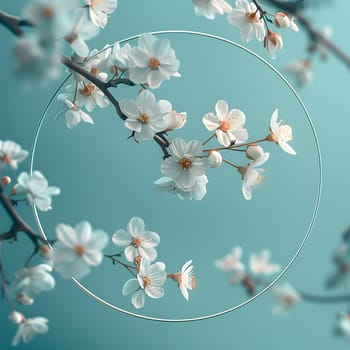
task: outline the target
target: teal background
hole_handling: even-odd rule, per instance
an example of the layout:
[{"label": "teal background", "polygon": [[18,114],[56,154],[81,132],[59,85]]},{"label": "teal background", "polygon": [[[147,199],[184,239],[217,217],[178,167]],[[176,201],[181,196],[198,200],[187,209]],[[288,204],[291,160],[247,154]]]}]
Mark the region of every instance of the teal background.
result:
[{"label": "teal background", "polygon": [[[271,146],[272,159],[266,182],[255,194],[252,202],[248,204],[240,197],[240,183],[237,175],[230,189],[233,198],[226,199],[236,208],[238,218],[247,208],[257,215],[256,219],[237,223],[218,205],[220,198],[214,195],[223,190],[218,184],[207,202],[194,209],[192,202],[166,201],[165,198],[155,199],[147,187],[137,193],[141,207],[138,214],[127,200],[125,189],[119,187],[122,171],[113,177],[121,163],[106,163],[112,157],[111,151],[130,152],[130,157],[121,157],[127,170],[131,166],[136,171],[123,181],[130,181],[131,186],[139,179],[137,175],[148,176],[150,180],[158,177],[159,158],[151,157],[150,162],[155,163],[145,171],[143,165],[132,160],[138,156],[141,157],[139,147],[124,143],[125,129],[117,126],[109,114],[100,113],[95,118],[95,128],[82,127],[69,134],[62,124],[52,120],[46,125],[46,135],[38,146],[38,168],[43,171],[53,185],[60,185],[66,195],[54,199],[55,210],[42,216],[44,225],[51,231],[59,220],[73,224],[87,217],[95,227],[111,232],[126,225],[131,215],[140,215],[161,235],[162,244],[159,251],[175,272],[179,265],[194,254],[198,264],[199,281],[204,285],[191,295],[190,304],[176,296],[164,299],[158,310],[156,304],[148,301],[144,313],[161,317],[189,317],[220,311],[247,299],[238,288],[232,289],[225,280],[226,275],[214,270],[212,261],[226,254],[234,244],[243,244],[246,260],[250,251],[271,248],[273,259],[286,266],[300,243],[310,220],[317,186],[316,150],[306,120],[286,116],[287,121],[296,127],[293,145],[301,155],[292,160]],[[331,346],[340,349],[349,346],[345,340],[333,338],[332,329],[335,322],[335,313],[347,310],[347,305],[298,304],[286,320],[271,314],[274,301],[268,293],[246,306],[220,318],[187,324],[173,324],[145,321],[122,315],[94,301],[70,282],[57,278],[57,287],[53,292],[41,294],[34,306],[25,311],[28,316],[44,315],[50,319],[50,333],[25,346],[27,349],[91,348],[116,346],[134,349],[141,347],[160,349],[166,348],[220,347],[250,349],[254,347],[286,349],[316,347],[327,350]],[[347,197],[347,130],[349,126],[347,102],[348,69],[332,57],[326,64],[317,60],[314,65],[315,81],[300,92],[317,129],[322,151],[324,170],[323,200],[321,201],[320,211],[312,234],[303,252],[284,278],[302,290],[324,294],[323,280],[332,271],[331,254],[339,242],[340,234],[348,224]],[[134,34],[164,29],[186,29],[213,33],[239,42],[238,33],[221,17],[212,22],[194,15],[191,2],[150,1],[119,1],[118,11],[111,18],[108,27],[89,45],[99,47]],[[241,59],[236,51],[238,66],[230,62],[230,48],[220,47],[225,66],[210,68],[207,73],[209,82],[213,81],[217,69],[224,70],[225,79],[219,79],[220,88],[226,94],[226,80],[231,74],[233,78],[240,76],[234,90],[234,99],[239,101],[239,108],[254,116],[258,109],[265,119],[257,121],[257,130],[264,130],[276,103],[273,99],[283,101],[283,112],[299,116],[300,108],[272,72],[262,79],[264,69],[259,62],[247,58]],[[0,34],[3,42],[1,113],[1,139],[12,139],[29,149],[44,107],[57,86],[57,81],[25,94],[14,80],[11,72],[13,67],[9,58],[13,37],[3,29]],[[158,216],[181,207],[181,215],[191,210],[213,211],[218,215],[223,210],[228,219],[229,231],[220,230],[220,238],[214,247],[210,244],[211,234],[206,225],[211,221],[212,230],[227,226],[206,217],[198,222],[191,221],[191,217],[185,219],[196,231],[188,237],[183,234],[177,238],[180,229],[172,225],[175,235],[164,235],[169,226],[169,220],[158,220]],[[335,41],[346,49],[348,44],[344,25],[350,5],[339,1],[309,13],[320,26],[332,23]],[[180,70],[185,78],[171,81],[159,92],[159,98],[172,98],[175,88],[179,95],[174,101],[181,101],[186,107],[174,105],[179,111],[198,108],[185,91],[182,91],[181,80],[186,79],[185,71],[194,74],[185,64],[199,51],[192,52],[191,43],[183,44],[179,37],[174,40],[182,50],[183,64]],[[128,301],[115,296],[121,288],[117,284],[106,283],[106,276],[113,276],[108,266],[96,271],[85,282],[99,293],[119,305],[130,309]],[[303,34],[285,33],[285,47],[274,63],[278,69],[291,58],[302,56],[306,42]],[[16,328],[7,322],[8,306],[4,302],[0,316],[1,330],[0,349],[8,348]],[[205,99],[200,93],[202,112],[211,111],[218,97],[216,85],[213,93],[206,86]],[[19,13],[22,3],[0,1],[1,7],[10,12]],[[271,235],[253,234],[259,229],[264,233],[276,215],[283,225],[271,230]],[[5,249],[5,260],[16,270],[20,262],[14,258],[14,249]],[[112,139],[113,126],[117,132],[124,133],[120,144],[108,142]],[[73,167],[90,170],[88,175],[97,185],[84,175],[82,182]],[[123,210],[118,210],[118,223],[108,219],[114,217],[115,209],[123,197]],[[258,43],[248,46],[262,56],[267,57]],[[191,130],[197,130],[195,121],[183,134],[193,137]],[[118,191],[118,197],[106,191],[112,183]],[[29,222],[34,223],[30,210],[22,210]],[[25,241],[18,243],[22,254],[27,249]],[[186,244],[178,248],[174,255],[174,245],[183,240]],[[231,226],[241,234],[232,238]],[[101,196],[109,202],[103,203],[104,210],[95,210],[101,207]],[[224,185],[229,183],[229,178],[217,179]],[[91,193],[86,194],[86,184],[91,184]],[[203,250],[198,254],[198,239]],[[155,209],[149,204],[158,201]],[[241,233],[252,232],[252,237]],[[254,103],[247,97],[251,93]],[[239,225],[249,225],[249,230]],[[163,207],[169,203],[169,211]]]}]

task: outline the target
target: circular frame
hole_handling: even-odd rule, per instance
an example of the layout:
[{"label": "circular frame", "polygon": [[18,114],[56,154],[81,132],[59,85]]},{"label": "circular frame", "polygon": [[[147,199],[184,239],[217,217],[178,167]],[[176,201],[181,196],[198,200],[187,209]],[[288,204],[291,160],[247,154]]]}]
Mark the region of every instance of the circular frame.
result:
[{"label": "circular frame", "polygon": [[[258,293],[241,303],[231,308],[208,315],[191,318],[176,319],[152,317],[125,310],[110,303],[99,297],[88,289],[76,279],[72,278],[74,283],[87,294],[97,301],[108,307],[127,315],[147,320],[163,322],[188,322],[204,320],[224,315],[241,307],[256,299],[273,286],[287,271],[299,255],[309,237],[317,216],[321,196],[322,182],[322,164],[320,148],[315,128],[308,112],[305,106],[297,92],[280,72],[264,59],[252,51],[237,43],[228,39],[208,33],[184,30],[165,30],[161,31],[150,32],[150,34],[161,35],[174,33],[188,35],[193,35],[218,40],[238,48],[255,57],[274,72],[286,85],[292,92],[305,114],[313,135],[314,141],[316,146],[318,173],[317,193],[315,205],[312,215],[311,220],[306,233],[299,247],[288,264],[272,282]],[[30,168],[30,173],[33,174],[34,156],[41,128],[45,120],[50,106],[60,90],[71,76],[71,73],[63,81],[55,91],[44,110],[43,115],[36,131],[31,151]],[[33,206],[34,217],[37,225],[42,236],[47,239],[46,235],[40,221],[37,209]],[[120,44],[139,38],[141,34],[138,34],[119,41]],[[108,46],[99,52],[99,53],[107,49],[112,46]]]}]

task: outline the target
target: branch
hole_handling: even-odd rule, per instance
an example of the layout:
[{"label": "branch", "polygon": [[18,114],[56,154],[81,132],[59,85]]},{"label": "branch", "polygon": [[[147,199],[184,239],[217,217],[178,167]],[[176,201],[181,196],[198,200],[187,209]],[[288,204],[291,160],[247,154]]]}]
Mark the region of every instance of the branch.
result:
[{"label": "branch", "polygon": [[[122,120],[126,120],[127,116],[121,111],[119,102],[113,95],[109,90],[110,87],[116,87],[120,84],[125,84],[131,86],[135,86],[135,84],[128,79],[118,79],[112,80],[105,82],[94,75],[83,67],[66,57],[64,55],[61,59],[62,64],[63,64],[72,70],[78,73],[91,82],[102,91],[115,108],[117,113]],[[160,147],[163,153],[163,159],[164,159],[170,156],[168,152],[167,147],[169,147],[170,143],[167,139],[164,132],[155,133],[154,140]]]},{"label": "branch", "polygon": [[20,18],[15,16],[10,15],[1,10],[0,11],[0,23],[17,36],[21,36],[25,35],[21,27],[26,26],[33,26],[33,24],[29,21]]},{"label": "branch", "polygon": [[312,42],[320,43],[325,47],[331,52],[350,69],[350,56],[333,42],[327,38],[313,26],[312,22],[300,13],[300,9],[302,6],[303,1],[299,1],[289,2],[278,0],[262,0],[267,4],[277,8],[277,9],[282,10],[296,17],[301,26],[303,27]]},{"label": "branch", "polygon": [[18,232],[24,232],[31,240],[35,246],[35,247],[39,247],[39,241],[47,244],[46,240],[42,237],[36,234],[26,222],[22,218],[13,207],[11,199],[8,197],[4,191],[4,187],[0,182],[0,202],[12,221],[12,226],[9,232],[4,233],[0,235],[0,242],[11,239],[15,239]]}]

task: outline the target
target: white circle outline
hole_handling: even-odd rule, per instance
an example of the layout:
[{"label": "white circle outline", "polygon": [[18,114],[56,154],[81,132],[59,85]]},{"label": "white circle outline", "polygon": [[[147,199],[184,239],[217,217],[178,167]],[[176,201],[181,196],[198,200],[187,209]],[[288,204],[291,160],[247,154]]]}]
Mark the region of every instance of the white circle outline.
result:
[{"label": "white circle outline", "polygon": [[[162,318],[153,317],[140,314],[125,310],[114,305],[97,296],[83,285],[77,279],[72,278],[73,282],[87,294],[97,301],[108,307],[127,315],[142,319],[161,322],[188,322],[204,320],[213,318],[227,314],[251,302],[259,297],[275,284],[286,272],[294,262],[305,245],[310,235],[313,226],[315,222],[320,203],[322,184],[322,164],[320,148],[315,128],[310,117],[309,113],[297,92],[281,73],[268,62],[260,56],[249,49],[233,41],[220,36],[215,35],[203,32],[184,30],[165,30],[150,32],[151,35],[178,34],[193,35],[218,40],[236,47],[255,57],[272,70],[284,82],[294,95],[305,113],[313,135],[316,147],[317,154],[318,176],[318,190],[314,209],[311,220],[304,238],[301,243],[297,251],[287,265],[275,279],[266,287],[249,299],[235,306],[213,314],[198,317],[178,319]],[[55,91],[44,110],[43,115],[39,123],[33,142],[31,151],[30,168],[30,172],[32,175],[34,162],[34,156],[40,131],[51,104],[60,90],[71,76],[71,73],[63,81]],[[42,236],[47,239],[39,218],[37,208],[33,205],[34,218]],[[119,41],[120,44],[139,38],[141,34],[138,34]],[[99,53],[107,49],[113,45],[109,45],[99,52]]]}]

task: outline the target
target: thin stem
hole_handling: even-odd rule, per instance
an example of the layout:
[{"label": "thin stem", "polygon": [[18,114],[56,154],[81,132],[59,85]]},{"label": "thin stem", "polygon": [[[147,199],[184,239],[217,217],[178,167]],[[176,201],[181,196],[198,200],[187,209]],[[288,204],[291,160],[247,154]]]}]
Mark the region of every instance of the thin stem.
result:
[{"label": "thin stem", "polygon": [[227,164],[236,168],[237,169],[241,168],[241,167],[227,160],[223,159],[222,160],[223,162]]},{"label": "thin stem", "polygon": [[214,148],[212,149],[206,149],[202,151],[204,152],[220,151],[225,150],[236,150],[239,148],[262,142],[267,141],[267,137],[265,137],[265,138],[254,141],[252,141],[242,144],[225,147]]},{"label": "thin stem", "polygon": [[206,144],[216,136],[216,133],[214,133],[214,134],[210,136],[207,140],[202,143],[202,147],[203,146]]},{"label": "thin stem", "polygon": [[115,259],[115,255],[109,255],[105,254],[104,257],[111,259],[113,263],[117,263],[124,267],[125,268],[135,277],[137,277],[136,273],[132,270],[136,270],[136,267],[125,263],[116,258]]}]

